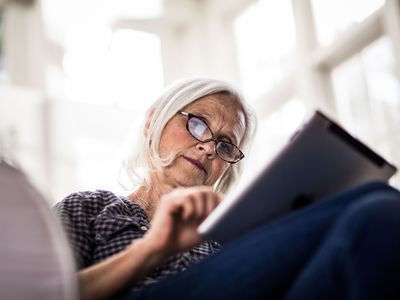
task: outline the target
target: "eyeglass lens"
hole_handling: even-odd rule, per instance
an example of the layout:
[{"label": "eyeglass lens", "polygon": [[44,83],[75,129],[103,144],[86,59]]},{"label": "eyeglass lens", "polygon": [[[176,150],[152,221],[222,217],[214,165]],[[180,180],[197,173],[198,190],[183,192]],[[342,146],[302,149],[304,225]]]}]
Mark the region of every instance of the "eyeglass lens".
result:
[{"label": "eyeglass lens", "polygon": [[[210,129],[206,123],[202,120],[196,117],[192,116],[188,120],[188,129],[191,134],[198,140],[203,142],[212,139],[212,133]],[[232,162],[236,161],[241,158],[241,153],[239,149],[232,144],[222,141],[217,141],[216,147],[216,151],[219,156],[224,160]]]},{"label": "eyeglass lens", "polygon": [[191,117],[188,121],[188,128],[190,133],[197,139],[201,141],[204,141],[212,137],[211,132],[206,123],[199,119],[195,117]]}]

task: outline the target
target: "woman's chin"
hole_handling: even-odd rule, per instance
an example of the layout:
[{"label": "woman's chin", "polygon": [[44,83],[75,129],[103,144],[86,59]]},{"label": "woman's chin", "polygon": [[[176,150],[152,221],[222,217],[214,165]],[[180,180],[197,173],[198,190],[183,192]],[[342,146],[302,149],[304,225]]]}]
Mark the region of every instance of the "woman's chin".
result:
[{"label": "woman's chin", "polygon": [[177,181],[180,183],[180,186],[190,187],[193,186],[198,186],[203,185],[205,184],[204,180],[200,180],[200,178],[199,177],[195,178],[189,178],[185,177],[187,178],[181,178],[181,180],[178,179]]},{"label": "woman's chin", "polygon": [[175,177],[175,181],[177,182],[179,186],[183,186],[187,187],[205,185],[206,183],[206,176],[200,173],[193,173],[182,172]]},{"label": "woman's chin", "polygon": [[189,165],[185,163],[186,164],[180,165],[176,165],[171,168],[164,173],[166,177],[175,182],[174,186],[180,186],[189,187],[194,186],[205,185],[207,180],[207,176],[205,172],[193,166]]}]

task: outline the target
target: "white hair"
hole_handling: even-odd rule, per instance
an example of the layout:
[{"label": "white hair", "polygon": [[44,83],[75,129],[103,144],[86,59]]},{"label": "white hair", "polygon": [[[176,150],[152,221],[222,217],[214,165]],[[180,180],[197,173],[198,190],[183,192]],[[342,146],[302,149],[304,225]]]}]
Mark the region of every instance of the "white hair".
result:
[{"label": "white hair", "polygon": [[[168,86],[154,103],[148,109],[139,132],[137,139],[131,148],[123,164],[129,179],[133,185],[144,185],[149,187],[149,176],[152,171],[158,170],[169,165],[174,161],[175,157],[173,153],[167,157],[160,157],[158,150],[162,132],[169,120],[176,115],[176,113],[186,106],[203,97],[214,94],[222,93],[228,95],[232,101],[240,106],[244,113],[245,118],[244,131],[243,137],[238,146],[245,151],[248,150],[253,137],[256,125],[256,118],[253,111],[244,100],[244,98],[237,88],[231,84],[223,81],[204,78],[190,78],[177,81]],[[232,185],[238,178],[241,173],[241,160],[237,164],[232,164],[224,174],[217,181],[214,185],[214,189],[218,192],[222,193],[226,193]]]}]

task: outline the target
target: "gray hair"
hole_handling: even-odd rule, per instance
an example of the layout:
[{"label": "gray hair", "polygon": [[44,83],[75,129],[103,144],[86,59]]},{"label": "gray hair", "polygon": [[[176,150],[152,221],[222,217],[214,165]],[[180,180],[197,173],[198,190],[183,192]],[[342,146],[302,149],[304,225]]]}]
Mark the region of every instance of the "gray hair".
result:
[{"label": "gray hair", "polygon": [[[175,158],[174,153],[164,158],[160,157],[158,150],[162,132],[169,120],[179,111],[184,107],[201,98],[209,95],[221,93],[229,95],[232,101],[240,105],[243,110],[245,117],[245,129],[243,137],[238,146],[245,151],[249,150],[250,144],[253,138],[256,125],[256,116],[252,109],[250,108],[237,88],[231,84],[223,81],[204,78],[190,78],[177,81],[168,86],[154,103],[150,107],[147,111],[138,137],[124,162],[124,167],[130,181],[135,185],[144,185],[149,187],[149,176],[151,171],[158,170],[171,164]],[[242,170],[242,161],[231,165],[221,178],[220,177],[214,185],[214,190],[221,193],[226,193],[240,175]],[[146,129],[148,134],[145,134]]]}]

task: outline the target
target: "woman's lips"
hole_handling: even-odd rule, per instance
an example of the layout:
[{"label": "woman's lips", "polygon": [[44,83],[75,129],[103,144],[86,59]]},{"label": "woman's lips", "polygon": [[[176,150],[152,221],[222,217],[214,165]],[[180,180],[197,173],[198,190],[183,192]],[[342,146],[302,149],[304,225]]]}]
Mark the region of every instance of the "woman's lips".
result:
[{"label": "woman's lips", "polygon": [[199,169],[203,171],[207,174],[207,172],[205,168],[201,162],[195,159],[189,157],[183,156],[184,158],[195,166]]}]

